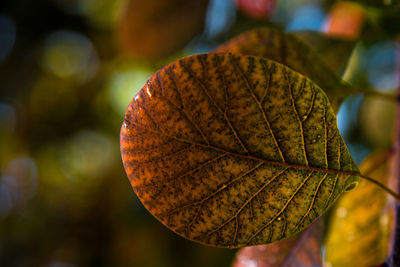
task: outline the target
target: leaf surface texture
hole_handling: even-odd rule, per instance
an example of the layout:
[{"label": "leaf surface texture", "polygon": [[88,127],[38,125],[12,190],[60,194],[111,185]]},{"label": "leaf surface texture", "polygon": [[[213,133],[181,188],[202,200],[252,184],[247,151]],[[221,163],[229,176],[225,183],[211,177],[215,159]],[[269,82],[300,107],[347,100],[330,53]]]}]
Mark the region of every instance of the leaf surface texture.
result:
[{"label": "leaf surface texture", "polygon": [[319,217],[345,189],[351,187],[358,179],[358,169],[347,149],[337,129],[336,118],[325,93],[309,79],[278,63],[259,57],[224,54],[199,54],[179,60],[165,67],[153,75],[129,105],[121,132],[121,151],[125,168],[134,190],[146,208],[165,225],[184,237],[205,244],[223,247],[237,247],[270,243],[293,235],[301,231]]}]

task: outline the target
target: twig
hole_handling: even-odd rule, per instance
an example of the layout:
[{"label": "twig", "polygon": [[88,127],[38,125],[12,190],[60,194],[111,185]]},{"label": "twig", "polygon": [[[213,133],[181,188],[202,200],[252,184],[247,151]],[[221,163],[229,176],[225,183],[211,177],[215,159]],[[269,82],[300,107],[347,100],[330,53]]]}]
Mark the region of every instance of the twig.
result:
[{"label": "twig", "polygon": [[394,154],[395,149],[392,147],[386,151],[385,152],[383,155],[381,155],[379,159],[374,161],[374,164],[367,169],[367,170],[362,173],[367,176],[368,176],[372,173],[378,168],[390,159]]},{"label": "twig", "polygon": [[390,101],[394,101],[399,102],[400,100],[400,96],[397,96],[393,94],[387,93],[382,92],[377,90],[361,90],[353,88],[352,88],[347,91],[353,94],[362,94],[366,96],[371,96],[379,98]]},{"label": "twig", "polygon": [[372,178],[362,174],[359,174],[358,176],[373,183],[377,185],[387,192],[389,194],[394,197],[397,201],[398,204],[400,204],[400,194],[397,193],[382,183]]}]

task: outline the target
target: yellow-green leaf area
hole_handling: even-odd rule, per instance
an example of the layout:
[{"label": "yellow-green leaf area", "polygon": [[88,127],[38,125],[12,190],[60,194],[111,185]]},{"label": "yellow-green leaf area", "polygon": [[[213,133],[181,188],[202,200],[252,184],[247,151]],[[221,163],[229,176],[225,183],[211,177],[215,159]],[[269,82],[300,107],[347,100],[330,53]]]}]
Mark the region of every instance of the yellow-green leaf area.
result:
[{"label": "yellow-green leaf area", "polygon": [[[351,192],[343,195],[337,203],[326,240],[327,254],[327,262],[332,266],[376,266],[385,261],[388,254],[391,209],[387,200],[387,193],[374,184],[364,180],[361,180],[358,187]],[[361,164],[361,171],[366,173],[373,168],[375,169],[369,173],[369,176],[384,184],[388,181],[388,163],[378,165],[378,168],[374,167],[385,155],[385,153],[379,152],[371,155]]]},{"label": "yellow-green leaf area", "polygon": [[278,62],[308,77],[322,88],[328,96],[334,109],[337,111],[341,103],[348,95],[352,95],[348,91],[349,86],[340,79],[335,73],[313,49],[302,40],[294,34],[288,34],[277,29],[271,28],[260,28],[245,32],[230,40],[216,49],[215,52],[226,52],[239,53],[245,55],[261,56]]},{"label": "yellow-green leaf area", "polygon": [[276,62],[259,57],[217,53],[189,56],[168,65],[154,74],[134,98],[127,110],[121,132],[121,152],[125,168],[134,190],[144,205],[155,217],[172,230],[189,239],[205,244],[222,247],[237,247],[269,243],[289,237],[304,229],[321,215],[343,191],[357,181],[359,171],[338,132],[335,115],[324,92],[309,79]]}]

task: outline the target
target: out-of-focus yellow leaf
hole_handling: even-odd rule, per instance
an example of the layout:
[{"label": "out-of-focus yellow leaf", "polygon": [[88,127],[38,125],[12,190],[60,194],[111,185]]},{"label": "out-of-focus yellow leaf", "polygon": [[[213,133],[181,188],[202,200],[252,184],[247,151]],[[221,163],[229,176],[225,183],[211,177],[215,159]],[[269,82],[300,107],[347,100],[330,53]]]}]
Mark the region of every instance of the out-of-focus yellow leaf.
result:
[{"label": "out-of-focus yellow leaf", "polygon": [[350,40],[338,37],[328,35],[328,34],[315,31],[300,31],[291,33],[295,35],[301,39],[311,47],[316,52],[325,63],[328,66],[339,76],[343,74],[353,49],[355,45],[355,42]]},{"label": "out-of-focus yellow leaf", "polygon": [[385,147],[390,146],[393,142],[394,138],[394,134],[395,108],[396,103],[388,101],[384,99],[374,98],[370,97],[368,98],[364,98],[359,111],[359,123],[361,127],[361,134],[367,142],[375,147]]},{"label": "out-of-focus yellow leaf", "polygon": [[157,60],[167,56],[182,48],[196,35],[200,33],[203,29],[208,0],[130,0],[119,25],[118,32],[118,37],[123,50],[134,57],[140,59]]},{"label": "out-of-focus yellow leaf", "polygon": [[293,34],[287,34],[277,29],[269,28],[260,28],[245,32],[222,45],[214,51],[217,52],[229,52],[247,55],[259,56],[271,59],[285,65],[294,70],[308,77],[322,88],[328,96],[335,111],[338,111],[339,106],[346,96],[351,95],[348,91],[348,85],[341,80],[316,52],[299,38]]},{"label": "out-of-focus yellow leaf", "polygon": [[[385,259],[388,253],[390,221],[390,208],[387,201],[388,196],[386,192],[374,184],[365,180],[361,180],[358,188],[349,193],[342,196],[338,202],[335,209],[326,241],[327,255],[328,266],[338,267],[347,266],[374,266],[382,263]],[[368,174],[373,178],[385,184],[388,178],[388,164],[385,162]],[[376,153],[369,156],[361,165],[361,172],[366,173],[378,162],[385,156],[384,153]]]},{"label": "out-of-focus yellow leaf", "polygon": [[121,133],[121,152],[125,168],[135,192],[149,211],[164,224],[184,237],[205,244],[223,247],[238,247],[270,243],[290,237],[300,232],[322,215],[341,193],[357,184],[359,171],[344,143],[337,128],[335,115],[324,92],[309,79],[279,63],[260,57],[215,53],[196,55],[184,58],[168,65],[154,74],[132,101],[127,110]]},{"label": "out-of-focus yellow leaf", "polygon": [[323,220],[319,219],[301,234],[299,236],[270,244],[243,248],[238,251],[233,267],[287,267],[291,266],[302,267],[318,267],[322,266],[321,244],[323,235]]}]

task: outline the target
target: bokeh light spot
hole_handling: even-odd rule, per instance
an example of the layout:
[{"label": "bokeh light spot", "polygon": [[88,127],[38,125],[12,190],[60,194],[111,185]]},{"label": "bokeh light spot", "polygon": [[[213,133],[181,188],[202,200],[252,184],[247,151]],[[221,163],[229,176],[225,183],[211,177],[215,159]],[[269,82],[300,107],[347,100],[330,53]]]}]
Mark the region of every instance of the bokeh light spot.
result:
[{"label": "bokeh light spot", "polygon": [[72,181],[76,180],[82,177],[89,177],[96,178],[101,176],[106,172],[107,172],[112,165],[117,155],[117,151],[113,143],[105,136],[97,132],[87,130],[83,130],[74,135],[73,137],[66,146],[61,158],[61,163],[62,169],[66,177]]},{"label": "bokeh light spot", "polygon": [[0,63],[2,63],[7,57],[10,52],[11,52],[16,40],[16,26],[14,20],[13,20],[9,17],[4,15],[0,15]]},{"label": "bokeh light spot", "polygon": [[206,16],[205,27],[204,34],[209,38],[215,37],[217,35],[227,31],[233,22],[236,16],[235,9],[234,4],[233,6],[232,0],[210,0]]},{"label": "bokeh light spot", "polygon": [[46,69],[57,76],[62,78],[74,76],[78,76],[86,80],[90,79],[96,72],[98,67],[98,61],[97,54],[92,44],[86,37],[79,33],[65,30],[59,30],[50,35],[45,42],[43,56],[43,64]]},{"label": "bokeh light spot", "polygon": [[238,9],[239,9],[248,15],[257,19],[266,19],[270,17],[275,11],[277,5],[276,0],[235,0],[236,5]]},{"label": "bokeh light spot", "polygon": [[35,194],[37,189],[37,175],[38,177],[37,168],[35,162],[29,157],[18,157],[9,162],[7,166],[4,170],[4,174],[14,178],[16,182],[16,187],[17,191],[21,194],[23,199],[28,199],[32,198]]},{"label": "bokeh light spot", "polygon": [[296,10],[294,14],[293,19],[288,23],[287,28],[288,31],[301,30],[321,30],[321,26],[323,22],[325,15],[322,9],[317,5],[313,5],[305,5]]},{"label": "bokeh light spot", "polygon": [[330,35],[335,36],[339,36],[343,38],[354,39],[358,36],[361,30],[364,21],[365,13],[364,9],[356,3],[341,1],[343,2],[338,2],[334,5],[326,18],[323,28],[324,32],[326,32]]},{"label": "bokeh light spot", "polygon": [[344,218],[347,214],[347,209],[343,207],[339,207],[336,211],[336,215],[340,218]]},{"label": "bokeh light spot", "polygon": [[85,14],[93,25],[99,28],[111,28],[117,23],[121,16],[124,7],[127,1],[125,0],[79,0],[78,6],[80,13]]},{"label": "bokeh light spot", "polygon": [[0,220],[4,218],[8,215],[11,210],[13,206],[12,195],[12,191],[10,187],[5,183],[6,177],[4,176],[0,176]]},{"label": "bokeh light spot", "polygon": [[125,71],[117,72],[113,74],[110,80],[109,87],[109,97],[111,98],[111,102],[112,106],[116,112],[123,115],[127,107],[132,99],[143,86],[147,80],[152,75],[152,71],[140,70],[131,70]]},{"label": "bokeh light spot", "polygon": [[16,125],[16,114],[14,108],[10,105],[6,103],[2,102],[0,102],[0,134],[2,133],[11,134],[14,132]]},{"label": "bokeh light spot", "polygon": [[368,49],[366,56],[367,63],[366,64],[366,68],[368,75],[368,80],[376,89],[381,90],[390,90],[396,88],[397,84],[396,61],[396,42],[386,41],[384,42],[380,42]]},{"label": "bokeh light spot", "polygon": [[6,217],[11,211],[23,209],[26,207],[27,203],[35,194],[37,190],[38,181],[37,180],[38,175],[35,162],[30,157],[18,157],[13,159],[2,169],[1,173],[3,174],[0,178],[0,219]]}]

